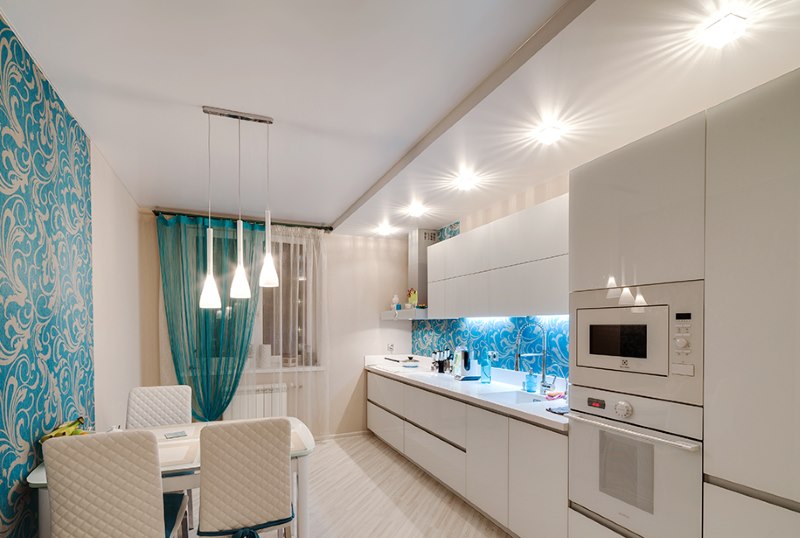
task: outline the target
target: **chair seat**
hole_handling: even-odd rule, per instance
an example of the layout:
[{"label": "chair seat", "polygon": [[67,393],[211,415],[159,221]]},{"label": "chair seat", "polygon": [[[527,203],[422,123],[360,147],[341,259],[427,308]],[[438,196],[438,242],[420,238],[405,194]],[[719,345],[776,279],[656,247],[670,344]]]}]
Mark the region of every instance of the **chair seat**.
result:
[{"label": "chair seat", "polygon": [[186,510],[187,496],[183,493],[167,493],[163,494],[164,514],[165,538],[170,538],[181,520],[184,510]]}]

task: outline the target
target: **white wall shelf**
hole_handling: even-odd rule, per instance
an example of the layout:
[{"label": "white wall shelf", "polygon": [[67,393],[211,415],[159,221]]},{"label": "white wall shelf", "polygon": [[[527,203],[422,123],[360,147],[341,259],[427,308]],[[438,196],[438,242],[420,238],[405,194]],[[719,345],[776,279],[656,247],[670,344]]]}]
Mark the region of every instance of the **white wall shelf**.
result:
[{"label": "white wall shelf", "polygon": [[413,320],[428,319],[428,309],[414,308],[412,309],[388,310],[381,312],[380,317],[381,321],[398,321]]}]

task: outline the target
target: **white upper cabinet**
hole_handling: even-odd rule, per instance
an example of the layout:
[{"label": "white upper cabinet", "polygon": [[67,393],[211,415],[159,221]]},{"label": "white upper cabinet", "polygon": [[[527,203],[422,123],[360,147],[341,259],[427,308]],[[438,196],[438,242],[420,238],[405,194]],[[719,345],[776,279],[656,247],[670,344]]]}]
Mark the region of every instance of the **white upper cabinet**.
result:
[{"label": "white upper cabinet", "polygon": [[[800,502],[800,413],[800,208],[800,69],[713,108],[708,113],[708,160],[705,337],[705,420],[704,473]],[[746,403],[755,395],[757,403]]]},{"label": "white upper cabinet", "polygon": [[493,316],[515,316],[549,314],[566,314],[568,310],[568,227],[569,195],[563,195],[498,220],[437,244],[428,247],[429,281],[429,318],[447,318]]},{"label": "white upper cabinet", "polygon": [[606,288],[612,277],[618,287],[700,279],[704,278],[704,211],[706,122],[704,113],[700,113],[573,170],[570,174],[569,241],[571,291]]}]

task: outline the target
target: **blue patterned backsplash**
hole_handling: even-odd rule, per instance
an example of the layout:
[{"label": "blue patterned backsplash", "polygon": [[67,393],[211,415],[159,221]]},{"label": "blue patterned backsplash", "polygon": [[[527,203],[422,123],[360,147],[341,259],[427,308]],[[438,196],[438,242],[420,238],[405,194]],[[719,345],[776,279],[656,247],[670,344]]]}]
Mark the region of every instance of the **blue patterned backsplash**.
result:
[{"label": "blue patterned backsplash", "polygon": [[437,230],[438,241],[443,241],[450,238],[460,235],[460,221],[457,221],[441,228]]},{"label": "blue patterned backsplash", "polygon": [[[522,354],[530,353],[541,354],[543,346],[542,330],[534,326],[524,326],[532,321],[537,321],[543,324],[547,331],[547,355],[548,359],[547,374],[564,378],[568,376],[569,360],[568,355],[569,315],[554,315],[552,316],[517,317],[469,318],[433,320],[420,320],[412,322],[412,349],[414,354],[426,356],[430,356],[434,351],[447,348],[453,349],[457,346],[465,346],[472,352],[481,356],[489,351],[498,351],[498,359],[492,363],[495,368],[514,369],[515,343],[519,330],[524,328],[520,348]],[[520,370],[525,371],[532,369],[536,372],[541,372],[541,355],[531,357],[522,357]]]},{"label": "blue patterned backsplash", "polygon": [[31,537],[37,534],[36,498],[23,480],[39,461],[41,451],[37,439],[64,421],[83,416],[90,428],[94,422],[94,395],[90,167],[89,140],[7,24],[0,17],[0,321],[0,463],[0,537]]}]

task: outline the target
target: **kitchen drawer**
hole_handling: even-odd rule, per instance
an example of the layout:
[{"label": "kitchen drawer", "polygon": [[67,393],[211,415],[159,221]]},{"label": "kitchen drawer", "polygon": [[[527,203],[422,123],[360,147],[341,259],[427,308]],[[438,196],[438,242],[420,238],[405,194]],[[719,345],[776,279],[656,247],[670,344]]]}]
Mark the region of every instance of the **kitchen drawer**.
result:
[{"label": "kitchen drawer", "polygon": [[777,506],[706,483],[704,487],[704,538],[784,538],[800,536],[800,513]]},{"label": "kitchen drawer", "polygon": [[404,420],[367,401],[367,426],[369,430],[400,452],[404,452]]},{"label": "kitchen drawer", "polygon": [[466,404],[461,402],[413,387],[404,384],[404,393],[403,416],[408,420],[428,430],[462,448],[466,446]]},{"label": "kitchen drawer", "polygon": [[372,373],[368,373],[367,378],[367,399],[399,415],[403,416],[403,384]]},{"label": "kitchen drawer", "polygon": [[465,481],[466,453],[405,421],[404,426],[404,440],[406,456],[461,495],[465,495]]},{"label": "kitchen drawer", "polygon": [[[509,502],[509,421],[507,417],[472,406],[467,406],[467,471],[466,494],[467,499],[503,526],[508,526]],[[528,510],[535,509],[533,505]],[[517,470],[512,468],[512,473]]]},{"label": "kitchen drawer", "polygon": [[574,510],[569,509],[569,538],[622,538],[621,535],[605,527]]}]

